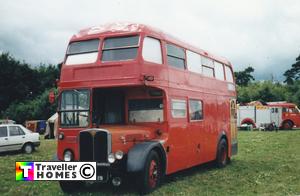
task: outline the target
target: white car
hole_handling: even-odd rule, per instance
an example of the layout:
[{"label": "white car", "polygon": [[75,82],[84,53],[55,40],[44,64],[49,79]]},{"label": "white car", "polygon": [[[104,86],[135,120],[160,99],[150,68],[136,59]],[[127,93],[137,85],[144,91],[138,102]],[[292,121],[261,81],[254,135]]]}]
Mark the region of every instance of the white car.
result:
[{"label": "white car", "polygon": [[0,152],[8,151],[23,150],[23,152],[27,153],[31,153],[34,149],[40,145],[39,133],[34,133],[27,129],[21,125],[17,124],[3,124],[1,125],[0,126]]}]

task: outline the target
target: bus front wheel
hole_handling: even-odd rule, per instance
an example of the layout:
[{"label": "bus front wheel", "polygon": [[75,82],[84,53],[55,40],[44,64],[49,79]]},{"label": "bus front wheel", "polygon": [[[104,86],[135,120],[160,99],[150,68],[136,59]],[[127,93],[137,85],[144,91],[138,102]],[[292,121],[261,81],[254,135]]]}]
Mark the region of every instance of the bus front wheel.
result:
[{"label": "bus front wheel", "polygon": [[223,137],[219,142],[217,152],[216,163],[217,167],[222,168],[226,166],[228,162],[229,158],[228,160],[228,146],[226,141]]},{"label": "bus front wheel", "polygon": [[146,163],[144,169],[141,174],[139,180],[138,178],[139,189],[140,187],[139,192],[142,194],[146,194],[151,192],[160,185],[163,176],[162,169],[162,165],[161,160],[157,152],[153,150],[149,153],[149,154],[146,160]]}]

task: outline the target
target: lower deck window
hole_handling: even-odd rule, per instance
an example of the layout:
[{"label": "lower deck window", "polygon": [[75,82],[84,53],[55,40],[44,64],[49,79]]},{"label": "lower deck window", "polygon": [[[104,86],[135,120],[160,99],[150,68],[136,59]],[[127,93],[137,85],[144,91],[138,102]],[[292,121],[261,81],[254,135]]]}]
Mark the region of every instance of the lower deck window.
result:
[{"label": "lower deck window", "polygon": [[193,121],[198,120],[202,120],[203,118],[203,114],[202,101],[198,100],[189,100],[189,112],[190,120]]},{"label": "lower deck window", "polygon": [[129,122],[133,123],[136,122],[161,122],[164,120],[163,115],[163,104],[162,99],[132,99],[134,100],[129,100],[128,104]]},{"label": "lower deck window", "polygon": [[173,99],[172,100],[172,107],[171,105],[172,111],[171,109],[172,117],[175,118],[185,118],[186,116],[186,102],[185,100]]}]

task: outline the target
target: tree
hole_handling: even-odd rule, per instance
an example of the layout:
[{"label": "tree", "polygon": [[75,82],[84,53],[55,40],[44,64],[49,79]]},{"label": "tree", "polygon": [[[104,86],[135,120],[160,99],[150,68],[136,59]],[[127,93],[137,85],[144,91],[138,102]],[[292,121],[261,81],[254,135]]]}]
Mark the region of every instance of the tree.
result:
[{"label": "tree", "polygon": [[[24,123],[26,120],[47,119],[56,112],[57,106],[57,102],[53,103],[55,104],[50,104],[48,98],[49,90],[45,90],[42,94],[38,96],[31,100],[27,100],[23,102],[17,102],[17,101],[11,104],[10,105],[6,110],[3,115],[7,118],[15,120],[18,123]],[[57,94],[57,89],[51,89],[54,90]]]},{"label": "tree", "polygon": [[286,85],[278,83],[274,83],[270,81],[265,81],[261,82],[257,82],[251,83],[247,86],[238,86],[237,90],[238,92],[238,101],[241,103],[245,103],[253,101],[261,101],[265,102],[274,101],[291,101],[296,103],[300,101],[295,102],[294,100],[298,99],[297,98],[292,92],[298,92],[299,90],[299,96],[300,94],[300,85],[298,86],[293,86],[293,90]]},{"label": "tree", "polygon": [[29,64],[15,60],[9,53],[4,53],[0,55],[0,103],[0,113],[7,109],[10,104],[14,102],[23,102],[26,100],[30,100],[43,93],[45,90],[54,87],[55,81],[59,76],[60,71],[58,66],[50,65],[42,65],[33,69]]},{"label": "tree", "polygon": [[236,84],[240,86],[246,86],[252,81],[250,80],[254,80],[254,78],[251,74],[253,71],[254,73],[254,68],[250,66],[248,67],[243,71],[235,72],[234,73],[236,80]]},{"label": "tree", "polygon": [[287,70],[284,74],[285,78],[286,78],[284,82],[285,82],[290,85],[294,83],[294,82],[300,78],[300,54],[296,59],[296,63],[293,64],[291,69]]}]

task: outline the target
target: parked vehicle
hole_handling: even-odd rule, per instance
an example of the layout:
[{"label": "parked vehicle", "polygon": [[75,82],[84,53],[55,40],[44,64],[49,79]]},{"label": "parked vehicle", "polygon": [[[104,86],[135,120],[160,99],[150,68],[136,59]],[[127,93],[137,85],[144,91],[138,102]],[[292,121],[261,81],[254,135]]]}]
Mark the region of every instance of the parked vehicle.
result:
[{"label": "parked vehicle", "polygon": [[261,128],[269,130],[273,130],[277,128],[286,129],[291,129],[294,127],[300,127],[300,115],[299,110],[296,105],[292,103],[282,102],[268,102],[264,105],[254,105],[238,106],[237,116],[238,122],[238,127],[243,127],[246,125],[250,125],[254,128]]},{"label": "parked vehicle", "polygon": [[[111,182],[115,186],[119,186],[127,176],[133,176],[141,193],[148,193],[158,187],[164,176],[200,164],[213,161],[220,167],[224,167],[233,155],[237,154],[236,103],[236,92],[231,63],[227,60],[191,46],[148,26],[136,24],[124,24],[120,23],[86,29],[73,36],[70,41],[62,67],[59,85],[59,120],[57,156],[60,161],[97,161],[97,181],[104,183]],[[63,191],[69,192],[74,191],[81,186],[83,182],[61,181],[60,185]]]},{"label": "parked vehicle", "polygon": [[25,124],[27,129],[31,130],[32,132],[36,132],[40,134],[44,134],[46,130],[46,120],[29,120],[31,121],[26,121]]},{"label": "parked vehicle", "polygon": [[4,124],[0,125],[0,152],[21,150],[26,153],[32,153],[33,150],[40,145],[39,134],[37,133],[33,133],[29,130],[21,125],[17,124]]},{"label": "parked vehicle", "polygon": [[15,121],[8,119],[0,119],[0,124],[15,124]]}]

